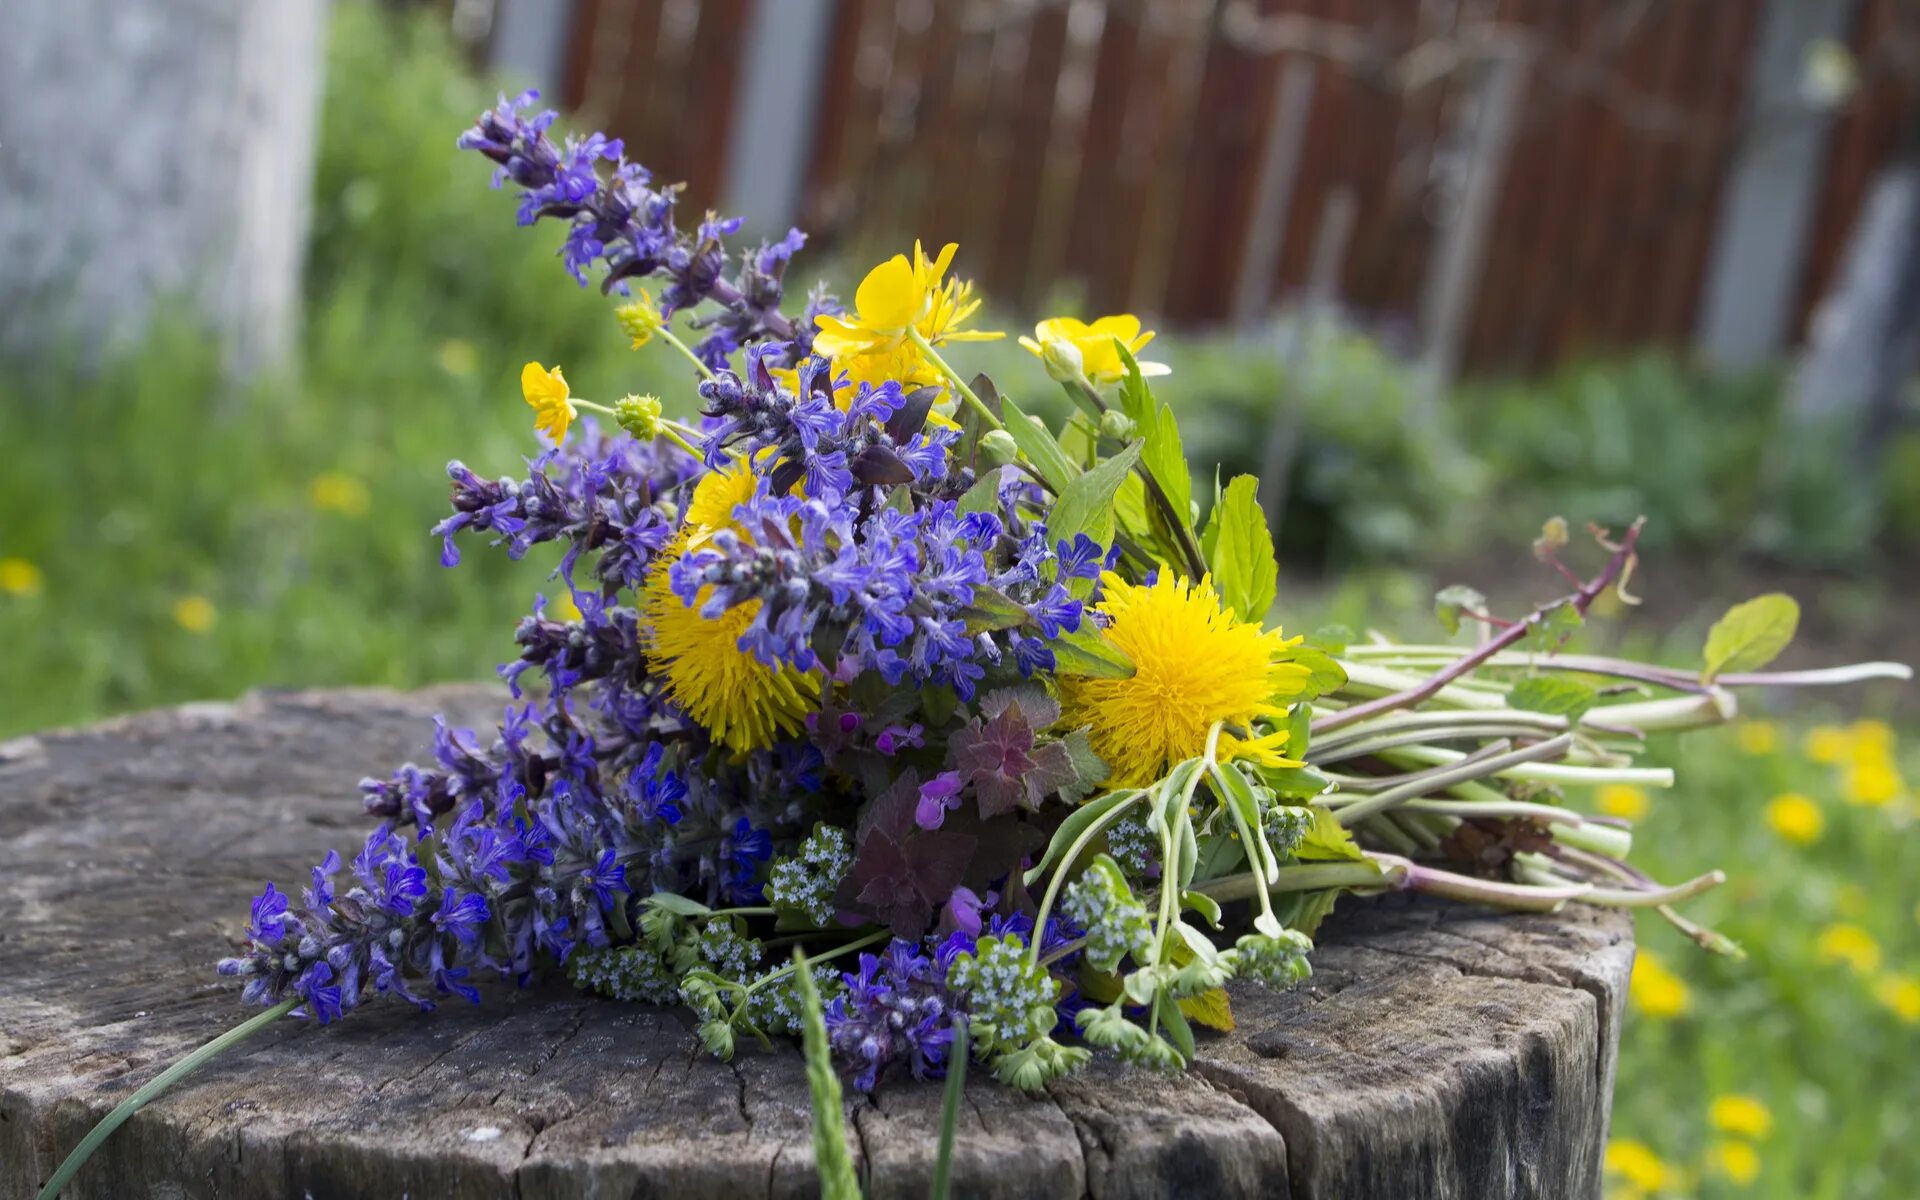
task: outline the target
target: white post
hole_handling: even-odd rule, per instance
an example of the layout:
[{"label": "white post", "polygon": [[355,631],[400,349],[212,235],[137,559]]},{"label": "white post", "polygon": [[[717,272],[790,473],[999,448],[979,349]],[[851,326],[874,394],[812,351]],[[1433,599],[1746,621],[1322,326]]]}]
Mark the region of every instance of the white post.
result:
[{"label": "white post", "polygon": [[1245,332],[1266,317],[1290,218],[1317,77],[1317,63],[1305,56],[1290,56],[1284,63],[1277,86],[1250,215],[1245,248],[1236,282],[1231,315],[1234,324]]},{"label": "white post", "polygon": [[835,6],[831,0],[756,0],[749,15],[722,188],[727,213],[744,217],[749,230],[773,240],[781,236],[799,217],[809,153],[815,141],[813,127],[823,80]]},{"label": "white post", "polygon": [[565,73],[565,56],[574,13],[574,0],[495,0],[488,40],[488,60],[492,68],[518,84],[537,88],[548,103],[558,106]]}]

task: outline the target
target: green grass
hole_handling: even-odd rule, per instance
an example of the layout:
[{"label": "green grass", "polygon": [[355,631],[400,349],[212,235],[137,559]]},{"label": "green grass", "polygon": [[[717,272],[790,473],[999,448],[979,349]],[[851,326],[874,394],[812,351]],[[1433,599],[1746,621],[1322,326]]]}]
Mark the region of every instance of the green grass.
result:
[{"label": "green grass", "polygon": [[[441,569],[428,527],[445,512],[444,461],[457,456],[487,474],[515,471],[534,444],[515,378],[522,361],[563,362],[579,394],[602,399],[633,390],[685,397],[685,378],[665,350],[627,352],[599,295],[572,287],[553,258],[554,232],[514,228],[511,197],[487,190],[484,164],[451,151],[453,131],[491,99],[426,25],[383,23],[363,6],[339,5],[305,325],[298,362],[241,390],[223,383],[216,352],[196,330],[169,324],[127,357],[87,370],[44,369],[1,376],[0,554],[38,567],[38,590],[0,596],[0,736],[259,686],[396,685],[481,676],[511,652],[511,626],[544,582],[541,568],[476,551],[457,572]],[[1725,866],[1734,882],[1688,908],[1749,948],[1744,964],[1707,958],[1657,920],[1641,921],[1642,943],[1688,985],[1691,1011],[1670,1021],[1629,1013],[1616,1106],[1616,1134],[1644,1142],[1677,1170],[1676,1196],[1858,1197],[1920,1195],[1920,1143],[1910,1125],[1920,1106],[1920,1037],[1872,994],[1879,975],[1920,973],[1919,891],[1910,876],[1912,796],[1884,809],[1848,806],[1832,770],[1792,753],[1746,756],[1727,732],[1659,748],[1683,773],[1679,791],[1653,797],[1635,860],[1667,880]],[[1700,431],[1737,428],[1752,391],[1691,392],[1673,371],[1635,364],[1573,371],[1534,394],[1510,389],[1482,401],[1511,435],[1483,448],[1515,504],[1495,512],[1517,530],[1558,506],[1675,515],[1675,539],[1708,546],[1767,492],[1752,462]],[[1302,399],[1307,436],[1286,542],[1313,561],[1406,561],[1480,522],[1489,481],[1477,463],[1418,436],[1404,420],[1405,379],[1375,345],[1344,337],[1326,350]],[[1252,470],[1264,412],[1283,382],[1272,362],[1233,344],[1169,339],[1153,349],[1177,368],[1164,391],[1180,409],[1195,461]],[[1328,597],[1284,591],[1290,610],[1328,610],[1354,625],[1364,613],[1424,636],[1427,590],[1404,571],[1356,571]],[[1726,1093],[1755,1094],[1772,1110],[1774,1132],[1756,1145],[1762,1176],[1744,1189],[1698,1171],[1713,1142],[1708,1105]],[[1785,844],[1761,818],[1768,799],[1786,790],[1813,796],[1827,817],[1823,837],[1806,847]],[[1875,979],[1820,960],[1819,931],[1840,919],[1863,925],[1883,952]],[[963,370],[983,365],[1023,398],[1052,392],[1023,353],[1006,344],[958,354]],[[183,626],[175,609],[190,596],[212,605],[206,629]],[[1920,758],[1907,748],[1906,778],[1920,781]]]}]

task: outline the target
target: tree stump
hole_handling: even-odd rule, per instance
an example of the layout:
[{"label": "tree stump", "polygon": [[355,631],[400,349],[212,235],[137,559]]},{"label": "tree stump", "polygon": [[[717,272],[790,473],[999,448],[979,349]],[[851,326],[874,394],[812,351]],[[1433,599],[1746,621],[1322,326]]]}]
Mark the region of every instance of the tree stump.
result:
[{"label": "tree stump", "polygon": [[[1313,979],[1287,994],[1235,986],[1236,1033],[1206,1036],[1193,1070],[1164,1076],[1102,1063],[1031,1098],[973,1076],[956,1151],[957,1196],[1597,1197],[1623,998],[1634,948],[1626,918],[1577,908],[1557,916],[1511,916],[1398,898],[1346,902],[1322,930]],[[249,1015],[212,964],[240,938],[250,899],[268,878],[295,889],[329,846],[350,850],[367,828],[353,787],[359,777],[426,754],[432,712],[481,728],[498,717],[499,692],[460,686],[407,695],[376,691],[259,694],[0,743],[0,1199],[29,1196],[98,1117],[177,1057]],[[553,983],[520,991],[496,985],[480,1008],[450,1002],[431,1015],[376,1001],[327,1029],[285,1020],[197,1074],[123,1125],[73,1183],[70,1197],[728,1197],[813,1194],[808,1097],[798,1050],[745,1048],[731,1065],[707,1057],[679,1013],[593,998]],[[849,1096],[849,1131],[875,1197],[925,1195],[941,1100],[938,1086],[887,1079],[874,1097]]]}]

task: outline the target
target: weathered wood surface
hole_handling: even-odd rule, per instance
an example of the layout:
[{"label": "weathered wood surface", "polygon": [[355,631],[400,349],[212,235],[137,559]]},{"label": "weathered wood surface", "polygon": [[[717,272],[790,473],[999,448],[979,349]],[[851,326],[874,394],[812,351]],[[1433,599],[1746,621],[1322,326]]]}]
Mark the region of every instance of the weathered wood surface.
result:
[{"label": "weathered wood surface", "polygon": [[[1287,995],[1235,987],[1238,1032],[1206,1039],[1195,1071],[1170,1077],[1102,1066],[1029,1099],[977,1079],[958,1143],[958,1194],[969,1196],[1579,1197],[1597,1195],[1619,1019],[1633,949],[1627,921],[1581,909],[1556,917],[1514,917],[1398,900],[1348,904],[1323,930],[1314,979]],[[359,776],[425,753],[430,712],[484,726],[500,698],[482,687],[404,695],[374,691],[253,695],[233,704],[201,704],[0,744],[0,1199],[28,1196],[100,1115],[170,1061],[243,1017],[232,983],[212,973],[265,878],[296,888],[325,848],[357,842],[364,827],[353,785]],[[72,1197],[744,1197],[812,1194],[807,1095],[798,1053],[745,1051],[730,1065],[706,1058],[678,1015],[545,986],[422,1014],[377,1002],[326,1030],[286,1021],[138,1114],[108,1142],[69,1192]],[[877,1196],[924,1196],[939,1102],[937,1088],[901,1081],[851,1104],[850,1129]]]}]

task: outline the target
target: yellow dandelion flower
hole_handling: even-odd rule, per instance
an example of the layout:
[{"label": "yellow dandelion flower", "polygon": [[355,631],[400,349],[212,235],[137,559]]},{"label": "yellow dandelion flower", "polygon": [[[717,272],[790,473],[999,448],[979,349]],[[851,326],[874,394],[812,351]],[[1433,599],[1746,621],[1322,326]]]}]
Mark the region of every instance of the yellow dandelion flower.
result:
[{"label": "yellow dandelion flower", "polygon": [[557,444],[563,441],[570,425],[578,415],[570,396],[570,390],[559,367],[548,370],[536,361],[524,365],[521,378],[523,396],[527,404],[536,411],[535,429],[545,433]]},{"label": "yellow dandelion flower", "polygon": [[217,620],[218,612],[212,602],[202,595],[190,594],[177,598],[170,609],[174,620],[182,629],[195,634],[202,634],[210,630]]},{"label": "yellow dandelion flower", "polygon": [[1806,736],[1804,747],[1807,757],[1815,762],[1828,765],[1836,765],[1846,760],[1852,752],[1853,738],[1847,729],[1831,725],[1819,725],[1810,730]]},{"label": "yellow dandelion flower", "polygon": [[1877,719],[1863,718],[1854,722],[1849,729],[1856,750],[1863,748],[1883,752],[1891,751],[1895,743],[1895,736],[1891,727],[1885,722]]},{"label": "yellow dandelion flower", "polygon": [[1882,961],[1882,951],[1876,940],[1861,925],[1845,922],[1836,922],[1822,929],[1816,940],[1816,953],[1821,962],[1845,964],[1859,975],[1870,975],[1879,969]]},{"label": "yellow dandelion flower", "polygon": [[1651,807],[1648,792],[1638,786],[1629,784],[1606,784],[1597,789],[1595,800],[1597,808],[1605,815],[1636,821],[1643,819]]},{"label": "yellow dandelion flower", "polygon": [[1761,1164],[1758,1153],[1749,1143],[1731,1139],[1723,1139],[1713,1143],[1708,1152],[1708,1168],[1711,1173],[1726,1179],[1736,1186],[1744,1187],[1750,1185],[1760,1176]]},{"label": "yellow dandelion flower", "polygon": [[[1287,660],[1288,650],[1299,642],[1225,612],[1209,576],[1194,584],[1163,571],[1153,586],[1133,585],[1110,572],[1103,576],[1105,596],[1098,609],[1112,621],[1105,635],[1135,663],[1135,674],[1125,679],[1062,678],[1059,685],[1065,726],[1088,726],[1093,749],[1111,768],[1114,785],[1140,785],[1157,779],[1170,764],[1203,752],[1210,727],[1220,721],[1251,731],[1256,720],[1284,716],[1286,699],[1302,692],[1308,669]],[[1269,765],[1284,765],[1285,730],[1243,740],[1222,736],[1221,756],[1246,758]]]},{"label": "yellow dandelion flower", "polygon": [[[1100,317],[1090,324],[1071,318],[1054,318],[1038,322],[1033,337],[1020,337],[1019,344],[1049,364],[1050,374],[1057,362],[1069,367],[1076,363],[1087,379],[1096,384],[1116,383],[1125,376],[1124,364],[1115,345],[1116,339],[1136,356],[1156,335],[1151,331],[1142,331],[1139,319],[1131,313]],[[1162,363],[1139,361],[1142,376],[1155,376],[1169,374],[1171,369]]]},{"label": "yellow dandelion flower", "polygon": [[743,458],[734,460],[727,468],[707,472],[696,484],[684,515],[686,524],[707,531],[735,526],[733,516],[735,509],[753,497],[759,479]]},{"label": "yellow dandelion flower", "polygon": [[1906,1025],[1920,1024],[1920,980],[1910,975],[1887,975],[1875,982],[1874,993],[1875,999]]},{"label": "yellow dandelion flower", "polygon": [[1757,1141],[1769,1137],[1773,1127],[1773,1118],[1770,1110],[1764,1102],[1750,1094],[1732,1093],[1717,1097],[1709,1108],[1709,1120],[1713,1127],[1720,1132]]},{"label": "yellow dandelion flower", "polygon": [[308,494],[310,503],[318,509],[350,516],[364,515],[371,507],[370,494],[365,484],[353,476],[338,471],[331,471],[315,476],[309,485]]},{"label": "yellow dandelion flower", "polygon": [[474,346],[468,341],[457,338],[449,338],[439,346],[438,361],[443,371],[456,378],[465,378],[471,376],[477,368],[478,356]]},{"label": "yellow dandelion flower", "polygon": [[1774,797],[1767,805],[1764,814],[1767,823],[1782,839],[1805,846],[1819,839],[1824,829],[1824,817],[1818,806],[1804,795],[1789,793]]},{"label": "yellow dandelion flower", "polygon": [[1898,798],[1904,790],[1904,782],[1898,769],[1889,759],[1883,757],[1877,760],[1857,761],[1844,773],[1844,795],[1850,804],[1867,807],[1883,807]]},{"label": "yellow dandelion flower", "polygon": [[29,560],[17,557],[0,558],[0,593],[23,597],[37,594],[43,587],[43,575],[39,567]]},{"label": "yellow dandelion flower", "polygon": [[1657,1192],[1674,1185],[1678,1179],[1678,1173],[1643,1142],[1630,1139],[1611,1139],[1606,1148],[1604,1162],[1606,1172],[1645,1192]]},{"label": "yellow dandelion flower", "polygon": [[1779,729],[1773,722],[1760,720],[1741,721],[1736,727],[1736,738],[1739,749],[1748,756],[1762,757],[1775,753],[1779,744]]},{"label": "yellow dandelion flower", "polygon": [[1650,952],[1642,951],[1637,955],[1630,978],[1629,999],[1637,1011],[1652,1019],[1661,1020],[1676,1018],[1687,1013],[1691,1006],[1691,992],[1684,980],[1671,972],[1662,961]]}]

